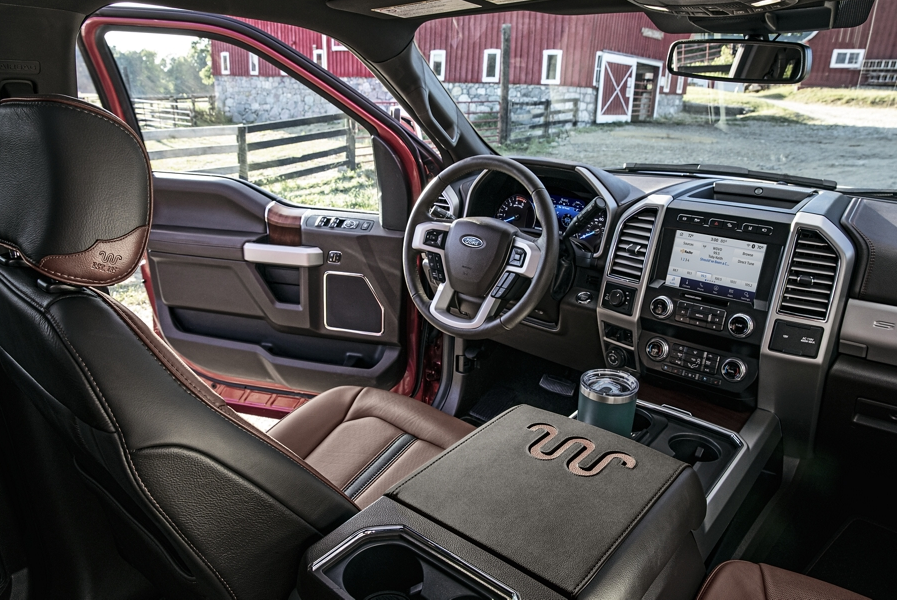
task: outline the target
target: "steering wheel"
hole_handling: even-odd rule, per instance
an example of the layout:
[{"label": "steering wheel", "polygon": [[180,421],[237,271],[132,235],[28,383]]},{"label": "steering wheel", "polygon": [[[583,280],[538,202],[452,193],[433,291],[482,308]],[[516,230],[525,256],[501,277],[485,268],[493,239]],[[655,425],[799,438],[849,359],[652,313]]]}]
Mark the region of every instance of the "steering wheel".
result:
[{"label": "steering wheel", "polygon": [[[541,182],[530,170],[518,162],[499,156],[482,155],[465,159],[448,167],[427,185],[412,210],[404,237],[403,263],[405,280],[416,308],[435,327],[446,334],[467,339],[482,339],[512,329],[528,315],[547,292],[553,279],[559,248],[558,224],[551,198]],[[502,220],[487,217],[443,218],[430,214],[431,208],[450,183],[467,174],[484,170],[498,171],[515,179],[526,189],[534,203],[536,215],[542,226],[541,237],[534,239]],[[422,280],[418,260],[421,252],[426,253],[431,277],[438,285],[431,299]],[[500,313],[514,294],[525,286],[525,280],[529,280],[529,287],[509,311]],[[466,306],[478,306],[473,315],[459,310],[461,301]]]}]

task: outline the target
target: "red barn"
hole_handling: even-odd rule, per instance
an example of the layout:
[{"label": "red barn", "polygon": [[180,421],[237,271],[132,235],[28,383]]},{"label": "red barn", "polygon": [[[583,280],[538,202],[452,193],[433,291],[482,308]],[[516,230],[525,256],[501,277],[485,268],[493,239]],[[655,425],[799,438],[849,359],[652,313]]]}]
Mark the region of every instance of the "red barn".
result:
[{"label": "red barn", "polygon": [[813,49],[813,63],[809,76],[801,85],[812,87],[897,86],[897,0],[877,0],[866,22],[862,25],[854,28],[823,31],[810,38],[807,43]]},{"label": "red barn", "polygon": [[[468,115],[488,115],[496,113],[499,99],[502,24],[511,24],[510,95],[512,109],[551,101],[553,106],[566,103],[576,126],[599,122],[640,120],[677,113],[681,108],[685,79],[668,76],[664,64],[670,42],[681,37],[660,32],[643,13],[564,16],[525,12],[446,18],[425,23],[417,33],[416,42],[438,77]],[[364,86],[366,95],[386,104],[391,100],[383,89],[362,64],[336,40],[302,28],[253,20],[245,21],[265,30],[357,87]],[[229,77],[281,77],[280,71],[236,47],[213,40],[212,48],[216,93],[233,96],[233,83],[223,81]],[[237,118],[254,119],[244,111],[229,111],[225,105],[225,112]],[[262,120],[278,116],[266,113],[255,118]]]}]

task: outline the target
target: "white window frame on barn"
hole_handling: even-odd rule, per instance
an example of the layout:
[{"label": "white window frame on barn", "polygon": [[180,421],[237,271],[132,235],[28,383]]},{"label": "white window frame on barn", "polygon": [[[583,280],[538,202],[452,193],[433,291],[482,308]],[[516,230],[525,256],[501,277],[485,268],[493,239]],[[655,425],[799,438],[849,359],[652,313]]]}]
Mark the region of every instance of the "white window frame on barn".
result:
[{"label": "white window frame on barn", "polygon": [[[832,53],[830,68],[851,69],[861,69],[863,64],[865,49],[835,49]],[[839,62],[840,56],[844,56],[844,60]],[[856,58],[851,63],[851,57]]]},{"label": "white window frame on barn", "polygon": [[331,51],[348,51],[348,48],[340,43],[339,41],[334,38],[331,38]]},{"label": "white window frame on barn", "polygon": [[[499,81],[500,75],[501,49],[485,49],[483,56],[483,63],[482,82],[487,82],[494,83]],[[494,69],[494,73],[491,75],[488,74],[489,62],[490,55],[495,57]]]},{"label": "white window frame on barn", "polygon": [[604,53],[603,51],[597,51],[595,61],[595,66],[593,74],[593,86],[597,88],[600,86],[600,82],[602,74],[602,69]]},{"label": "white window frame on barn", "polygon": [[323,68],[327,69],[326,62],[326,53],[324,48],[318,48],[313,45],[313,55],[312,57],[314,62]]},{"label": "white window frame on barn", "polygon": [[230,75],[230,55],[228,51],[224,51],[220,53],[220,70],[222,75]]},{"label": "white window frame on barn", "polygon": [[248,54],[249,68],[249,74],[253,76],[259,75],[259,59],[257,55],[250,53]]},{"label": "white window frame on barn", "polygon": [[[541,72],[541,85],[559,85],[561,80],[562,54],[563,54],[562,50],[556,49],[551,49],[547,50],[543,50],[543,56]],[[556,57],[556,73],[554,78],[548,78],[549,57],[552,56]]]},{"label": "white window frame on barn", "polygon": [[[446,68],[446,51],[441,49],[435,49],[430,51],[429,60],[429,65],[439,81],[444,81]],[[441,68],[438,72],[434,65],[438,63],[441,64]]]},{"label": "white window frame on barn", "polygon": [[683,94],[685,83],[686,78],[685,78],[681,76],[677,76],[677,79],[676,94],[680,95]]}]

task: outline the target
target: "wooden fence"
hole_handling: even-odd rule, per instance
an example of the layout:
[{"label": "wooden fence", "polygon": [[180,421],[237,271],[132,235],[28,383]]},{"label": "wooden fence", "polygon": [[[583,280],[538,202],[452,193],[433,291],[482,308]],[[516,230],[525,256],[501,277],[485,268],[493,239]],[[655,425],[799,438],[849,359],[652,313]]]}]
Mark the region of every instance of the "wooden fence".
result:
[{"label": "wooden fence", "polygon": [[526,101],[514,100],[509,101],[509,128],[508,141],[512,143],[524,142],[539,138],[548,138],[559,129],[566,129],[568,125],[572,127],[578,126],[578,119],[580,102],[579,98],[562,99],[530,100]]},{"label": "wooden fence", "polygon": [[[358,156],[357,140],[359,136],[354,121],[342,114],[251,124],[153,130],[143,131],[144,141],[234,136],[234,143],[228,144],[193,146],[149,151],[150,160],[155,160],[223,154],[233,154],[236,158],[236,164],[219,167],[191,170],[198,173],[222,175],[235,175],[249,182],[251,173],[317,161],[334,156],[340,159],[263,178],[252,178],[253,183],[262,185],[311,175],[342,167],[355,170],[360,162],[366,162],[374,158],[368,153]],[[345,140],[343,144],[335,147],[288,157],[251,162],[251,152],[314,141],[331,139]],[[342,123],[341,127],[254,141],[248,141],[249,134],[327,124]]]},{"label": "wooden fence", "polygon": [[134,98],[132,102],[136,118],[142,130],[151,129],[166,129],[184,127],[195,127],[197,123],[197,108],[208,110],[214,107],[214,96],[202,95]]}]

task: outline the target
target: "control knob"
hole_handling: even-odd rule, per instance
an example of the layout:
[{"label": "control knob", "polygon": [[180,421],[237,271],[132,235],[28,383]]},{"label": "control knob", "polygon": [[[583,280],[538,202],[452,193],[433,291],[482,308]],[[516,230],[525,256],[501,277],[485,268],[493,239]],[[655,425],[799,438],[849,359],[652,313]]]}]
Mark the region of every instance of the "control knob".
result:
[{"label": "control knob", "polygon": [[605,356],[606,365],[611,368],[618,369],[624,367],[626,363],[626,354],[619,348],[613,346],[610,347]]},{"label": "control knob", "polygon": [[609,304],[614,307],[619,307],[623,305],[625,301],[625,295],[620,289],[614,289],[609,292],[608,299]]},{"label": "control knob", "polygon": [[754,323],[750,316],[742,313],[739,313],[734,315],[729,319],[727,327],[732,336],[739,338],[744,338],[749,336],[753,331],[754,327]]},{"label": "control knob", "polygon": [[652,300],[650,304],[650,312],[656,317],[660,319],[664,319],[670,316],[673,311],[673,303],[667,296],[661,296]]},{"label": "control knob", "polygon": [[735,383],[741,381],[745,376],[747,372],[747,365],[739,359],[730,357],[723,362],[720,369],[721,374],[727,381]]},{"label": "control knob", "polygon": [[648,341],[646,345],[646,352],[649,358],[657,362],[663,361],[669,355],[669,347],[666,341],[661,338],[655,337]]}]

